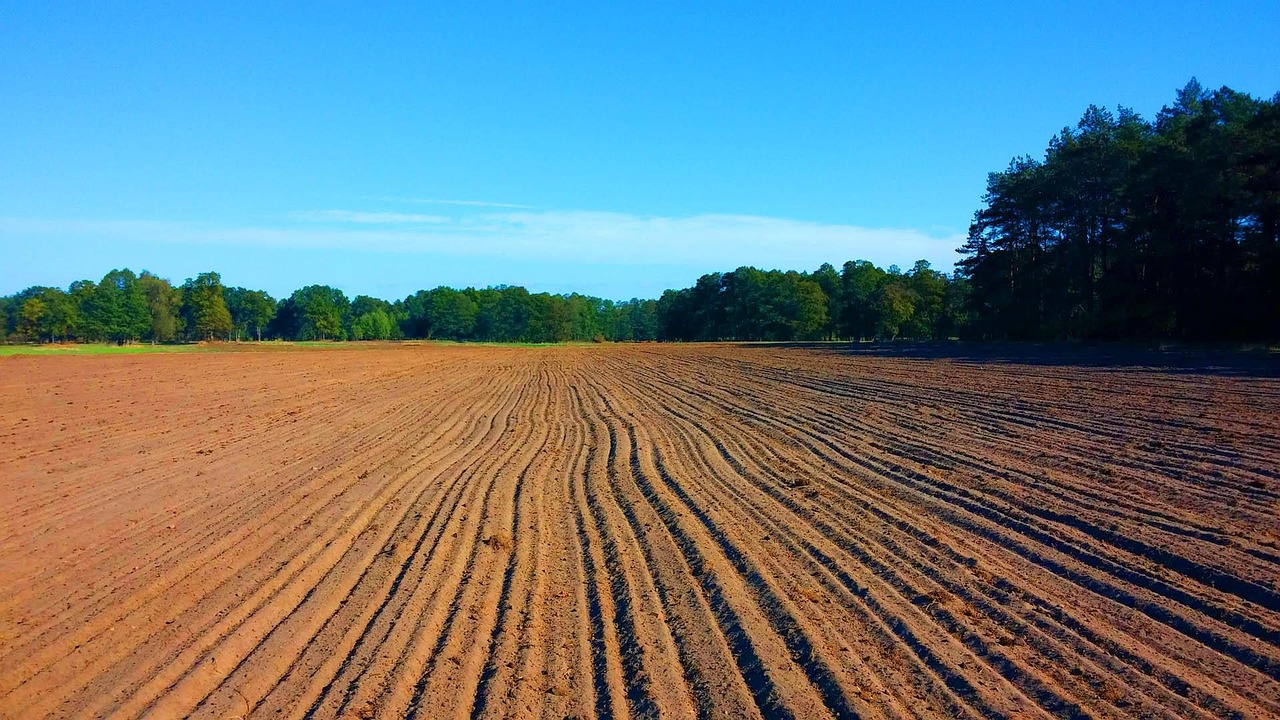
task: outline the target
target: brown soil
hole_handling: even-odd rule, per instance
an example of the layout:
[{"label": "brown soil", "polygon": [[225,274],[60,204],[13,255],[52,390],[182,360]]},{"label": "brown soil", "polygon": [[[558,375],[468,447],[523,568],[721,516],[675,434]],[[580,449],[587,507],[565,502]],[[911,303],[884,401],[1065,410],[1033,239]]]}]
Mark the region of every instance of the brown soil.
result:
[{"label": "brown soil", "polygon": [[537,348],[405,347],[375,350],[0,359],[0,717],[276,718],[609,717],[1269,717],[1280,707],[1280,379],[1135,367],[948,360],[725,345]]}]

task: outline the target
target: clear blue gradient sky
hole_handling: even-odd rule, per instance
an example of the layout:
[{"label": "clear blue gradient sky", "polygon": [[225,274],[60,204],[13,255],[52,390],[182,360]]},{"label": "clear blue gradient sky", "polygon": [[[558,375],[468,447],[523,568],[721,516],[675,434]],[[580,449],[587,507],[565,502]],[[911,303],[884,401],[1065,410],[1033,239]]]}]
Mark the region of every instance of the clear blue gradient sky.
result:
[{"label": "clear blue gradient sky", "polygon": [[700,273],[746,265],[804,269],[856,258],[905,266],[921,256],[948,271],[991,170],[1002,169],[1014,155],[1042,153],[1052,133],[1075,122],[1088,104],[1129,106],[1151,118],[1190,77],[1266,97],[1280,90],[1280,2],[987,3],[505,3],[482,9],[463,4],[422,3],[428,7],[251,3],[68,3],[9,0],[0,10],[0,291],[100,277],[113,267],[145,268],[176,281],[215,268],[228,284],[262,288],[278,296],[315,282],[395,300],[419,288],[509,283],[556,292],[575,290],[621,299],[690,284]]}]

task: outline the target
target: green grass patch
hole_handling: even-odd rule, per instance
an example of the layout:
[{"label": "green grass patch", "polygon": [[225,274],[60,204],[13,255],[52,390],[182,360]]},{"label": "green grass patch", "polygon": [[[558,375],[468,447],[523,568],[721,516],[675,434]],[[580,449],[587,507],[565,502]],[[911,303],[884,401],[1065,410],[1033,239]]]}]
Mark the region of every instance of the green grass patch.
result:
[{"label": "green grass patch", "polygon": [[125,355],[163,353],[223,352],[264,352],[294,350],[367,350],[394,347],[438,346],[505,347],[547,347],[590,346],[595,344],[588,342],[547,343],[463,342],[442,340],[371,341],[269,341],[157,344],[137,343],[122,345],[97,343],[29,344],[0,345],[0,357],[25,355],[84,356]]},{"label": "green grass patch", "polygon": [[42,344],[40,345],[0,345],[0,356],[31,355],[109,355],[190,352],[201,351],[209,348],[196,345],[163,345],[135,344],[120,346],[112,344]]},{"label": "green grass patch", "polygon": [[274,351],[296,349],[355,349],[374,346],[366,343],[326,342],[295,342],[265,341],[260,343],[254,342],[226,342],[171,344],[156,344],[138,343],[123,345],[93,343],[0,345],[0,356],[35,355],[88,356],[171,353],[239,352]]}]

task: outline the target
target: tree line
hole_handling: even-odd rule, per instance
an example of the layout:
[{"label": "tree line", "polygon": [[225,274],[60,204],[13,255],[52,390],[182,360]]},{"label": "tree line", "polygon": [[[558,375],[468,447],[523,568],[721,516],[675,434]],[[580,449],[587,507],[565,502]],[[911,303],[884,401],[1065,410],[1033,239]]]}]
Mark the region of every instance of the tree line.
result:
[{"label": "tree line", "polygon": [[1091,105],[1075,128],[1066,128],[1052,139],[1043,159],[1016,157],[1003,172],[992,173],[959,262],[959,272],[970,283],[971,333],[977,338],[1050,340],[1087,338],[1098,339],[1220,341],[1280,341],[1280,94],[1264,101],[1226,87],[1208,92],[1193,78],[1151,123],[1123,106],[1115,113]]},{"label": "tree line", "polygon": [[0,339],[34,342],[153,342],[266,339],[309,340],[370,340],[435,339],[512,342],[617,341],[655,340],[657,336],[656,302],[651,300],[612,301],[576,294],[529,293],[524,287],[507,286],[458,290],[446,287],[421,291],[394,303],[362,294],[350,299],[339,289],[323,285],[306,286],[279,301],[263,291],[224,286],[217,272],[202,273],[177,285],[144,270],[140,275],[125,269],[111,271],[98,282],[88,280],[72,283],[68,289],[37,286],[0,299]]},{"label": "tree line", "polygon": [[847,261],[839,271],[826,262],[813,272],[781,271],[742,267],[730,272],[702,275],[692,287],[666,291],[657,302],[659,339],[668,341],[755,340],[784,341],[830,339],[936,339],[963,336],[967,331],[967,281],[932,269],[927,261],[920,260],[905,274],[896,265],[883,270],[867,260]]},{"label": "tree line", "polygon": [[693,287],[665,292],[659,301],[638,299],[620,302],[577,294],[531,293],[521,286],[424,290],[393,302],[364,295],[348,298],[342,290],[324,285],[309,285],[278,301],[264,291],[224,286],[217,272],[202,273],[178,286],[147,271],[113,270],[99,281],[77,281],[67,289],[36,286],[0,300],[0,330],[8,340],[39,342],[161,342],[215,340],[357,340],[442,339],[461,341],[534,342],[597,341],[800,340],[846,338],[948,337],[963,333],[964,281],[949,277],[921,261],[905,274],[893,266],[885,271],[866,261],[846,262],[840,272],[827,263],[811,273],[745,268],[702,276]]}]

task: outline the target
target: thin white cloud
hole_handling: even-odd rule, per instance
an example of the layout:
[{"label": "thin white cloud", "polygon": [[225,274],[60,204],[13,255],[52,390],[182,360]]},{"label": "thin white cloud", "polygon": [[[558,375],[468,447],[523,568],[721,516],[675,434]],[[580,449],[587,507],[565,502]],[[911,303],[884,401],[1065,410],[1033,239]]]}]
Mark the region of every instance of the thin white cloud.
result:
[{"label": "thin white cloud", "polygon": [[305,222],[280,227],[238,226],[149,221],[91,221],[0,217],[0,239],[11,241],[33,238],[211,244],[404,253],[633,266],[674,265],[728,270],[741,265],[791,269],[813,269],[823,262],[838,264],[849,259],[866,259],[883,266],[897,264],[905,268],[918,259],[927,259],[938,269],[950,271],[964,236],[955,233],[935,234],[908,228],[875,228],[745,215],[708,214],[684,217],[647,216],[587,211],[495,212],[470,215],[456,219],[396,220],[398,214],[345,211],[321,211],[328,224],[317,224],[309,213],[297,218]]},{"label": "thin white cloud", "polygon": [[333,209],[329,210],[302,211],[290,214],[292,219],[310,222],[327,222],[365,224],[437,224],[449,222],[449,217],[436,215],[381,212],[363,212]]},{"label": "thin white cloud", "polygon": [[400,203],[446,205],[472,207],[482,207],[516,209],[533,209],[532,206],[519,204],[474,200],[419,198],[388,196],[381,196],[370,199],[386,202]]}]

